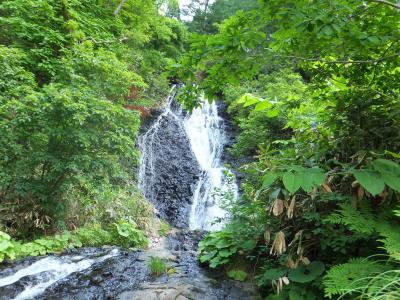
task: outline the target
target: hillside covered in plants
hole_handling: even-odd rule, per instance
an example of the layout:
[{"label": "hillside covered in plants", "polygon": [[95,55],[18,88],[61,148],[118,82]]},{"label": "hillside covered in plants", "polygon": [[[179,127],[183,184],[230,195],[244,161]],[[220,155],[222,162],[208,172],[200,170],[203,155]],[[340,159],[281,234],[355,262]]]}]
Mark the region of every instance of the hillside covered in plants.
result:
[{"label": "hillside covered in plants", "polygon": [[[222,99],[227,103],[229,114],[237,125],[240,134],[230,151],[241,163],[238,171],[244,174],[241,197],[235,201],[227,194],[226,205],[230,213],[229,222],[223,230],[211,233],[200,244],[199,260],[213,268],[220,268],[239,278],[252,277],[267,299],[396,299],[400,297],[400,164],[400,104],[399,93],[400,71],[400,5],[394,1],[272,1],[216,1],[207,12],[198,8],[192,28],[197,33],[190,36],[190,47],[174,70],[185,83],[181,98],[188,110],[199,105],[197,94],[204,93],[208,99]],[[217,18],[228,11],[235,4],[236,14],[223,20]]]},{"label": "hillside covered in plants", "polygon": [[[26,257],[59,253],[69,248],[115,246],[125,249],[149,248],[149,267],[153,276],[179,281],[173,276],[187,260],[185,255],[213,273],[212,283],[230,281],[252,285],[257,295],[254,299],[284,300],[343,299],[400,299],[400,4],[394,0],[245,0],[195,0],[189,1],[157,0],[1,0],[0,5],[0,297],[3,293],[1,264]],[[195,220],[197,199],[207,187],[211,196],[203,205],[211,208],[210,199],[220,199],[224,217],[215,218],[215,227],[195,227],[205,220]],[[164,252],[154,246],[164,236],[179,241],[168,249],[178,263],[172,267],[157,255]],[[192,292],[186,299],[233,299],[216,291],[213,298]],[[214,172],[218,168],[225,176],[218,179],[220,186],[211,185],[205,174]],[[198,147],[211,144],[213,157],[198,157]],[[196,126],[206,128],[213,138],[205,138]],[[159,164],[156,150],[166,155]],[[141,171],[153,181],[139,178]],[[203,161],[210,162],[210,170],[204,168]],[[167,220],[180,229],[171,229]]]},{"label": "hillside covered in plants", "polygon": [[[137,189],[135,170],[139,162],[139,153],[135,145],[142,117],[148,116],[150,108],[159,105],[169,92],[169,81],[162,74],[169,63],[180,56],[186,36],[186,29],[176,18],[158,13],[162,4],[173,11],[174,3],[147,1],[128,1],[119,7],[120,1],[38,0],[9,0],[0,2],[0,229],[2,233],[0,240],[0,260],[65,248],[68,238],[57,238],[46,243],[31,243],[24,247],[7,242],[9,236],[29,241],[44,234],[49,235],[67,230],[78,229],[79,245],[98,245],[110,243],[134,245],[144,243],[143,231],[151,229],[153,210]],[[128,237],[118,228],[134,226],[132,236]],[[133,241],[122,243],[121,238]]]}]

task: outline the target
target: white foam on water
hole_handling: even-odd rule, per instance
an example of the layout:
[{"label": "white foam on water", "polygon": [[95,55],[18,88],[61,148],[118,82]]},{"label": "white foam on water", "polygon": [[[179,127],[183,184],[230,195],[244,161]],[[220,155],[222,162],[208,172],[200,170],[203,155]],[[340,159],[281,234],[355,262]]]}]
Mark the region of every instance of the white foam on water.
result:
[{"label": "white foam on water", "polygon": [[[213,224],[216,219],[225,219],[226,215],[226,211],[221,208],[222,200],[222,193],[232,191],[236,196],[238,188],[235,183],[228,182],[225,173],[227,171],[222,165],[221,159],[226,143],[223,120],[218,114],[217,106],[215,102],[211,103],[202,99],[203,104],[200,108],[196,108],[193,112],[184,122],[186,131],[190,141],[192,150],[196,157],[203,172],[197,185],[193,198],[193,202],[189,222],[190,229],[218,230],[223,226],[224,222]],[[216,193],[217,189],[220,192]]]},{"label": "white foam on water", "polygon": [[50,256],[43,258],[7,277],[0,278],[0,287],[9,285],[17,282],[27,276],[34,276],[37,283],[26,287],[26,289],[19,294],[13,299],[20,300],[32,299],[44,292],[47,287],[75,272],[78,272],[87,269],[95,263],[101,262],[118,254],[119,253],[118,249],[114,249],[106,255],[95,258],[90,258],[86,259],[80,256],[75,256],[69,255],[57,257],[55,256]]}]

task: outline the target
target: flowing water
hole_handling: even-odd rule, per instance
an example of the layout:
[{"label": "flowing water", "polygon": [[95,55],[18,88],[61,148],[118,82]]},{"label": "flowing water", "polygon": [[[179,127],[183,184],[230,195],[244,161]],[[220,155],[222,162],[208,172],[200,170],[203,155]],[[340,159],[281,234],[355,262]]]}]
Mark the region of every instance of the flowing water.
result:
[{"label": "flowing water", "polygon": [[[189,220],[190,229],[197,229],[214,230],[220,228],[223,224],[226,217],[226,211],[221,206],[223,203],[223,193],[237,195],[237,187],[235,183],[229,181],[226,176],[227,169],[222,166],[221,159],[226,142],[223,119],[219,117],[217,106],[215,102],[211,104],[203,100],[202,107],[195,109],[191,115],[184,120],[186,131],[189,137],[192,149],[202,170],[202,173],[196,187],[193,197],[193,203],[191,209]],[[212,223],[219,219],[219,223],[214,224]]]},{"label": "flowing water", "polygon": [[[223,151],[227,141],[224,130],[224,121],[218,114],[217,104],[205,102],[190,115],[184,112],[174,100],[174,88],[166,103],[155,120],[149,123],[139,139],[139,147],[142,154],[139,173],[139,186],[143,193],[157,208],[161,217],[165,218],[175,226],[192,229],[214,230],[223,226],[223,220],[226,216],[226,212],[221,206],[225,195],[236,196],[237,192],[236,183],[228,178],[222,160]],[[141,293],[140,284],[151,279],[144,257],[147,251],[126,253],[116,249],[82,248],[70,253],[23,260],[7,267],[0,266],[0,300],[7,299],[123,299],[119,297],[120,293],[131,290]],[[175,249],[186,249],[187,254],[180,254],[175,258],[176,267],[185,277],[170,278],[171,285],[182,285],[183,278],[187,279],[185,285],[188,289],[201,290],[207,299],[225,299],[222,289],[215,289],[197,265],[193,252],[195,245],[190,246],[179,240],[172,245],[168,253]],[[199,285],[195,288],[191,286],[197,279]],[[223,219],[218,224],[212,224],[216,219]],[[188,231],[187,238],[196,232]],[[241,292],[236,290],[235,295]]]},{"label": "flowing water", "polygon": [[[82,271],[88,269],[93,265],[104,261],[119,254],[119,249],[113,249],[113,250],[103,253],[95,255],[76,255],[50,256],[42,258],[34,262],[23,268],[14,270],[7,275],[0,274],[0,299],[13,299],[17,300],[34,299],[45,291],[49,287],[53,284],[65,278],[73,273]],[[2,291],[7,292],[7,295],[3,295]]]},{"label": "flowing water", "polygon": [[[163,210],[163,205],[168,201],[168,197],[160,196],[160,192],[164,193],[168,190],[176,190],[176,183],[181,186],[190,184],[190,190],[189,195],[180,193],[175,193],[174,198],[182,199],[179,217],[186,219],[190,229],[216,230],[222,226],[227,213],[221,206],[226,193],[234,197],[237,193],[237,187],[235,183],[229,180],[226,175],[227,170],[223,167],[221,159],[226,142],[223,119],[219,116],[216,102],[210,103],[202,99],[202,106],[196,109],[190,114],[186,114],[174,101],[173,90],[163,111],[154,123],[140,138],[140,149],[142,154],[141,165],[139,175],[141,189],[146,197],[155,204],[158,209]],[[189,183],[181,181],[182,177],[186,177],[187,170],[181,170],[172,167],[184,163],[179,155],[183,152],[188,152],[188,149],[182,149],[185,143],[189,145],[195,170],[189,172],[196,172],[197,176]],[[176,144],[167,145],[161,139],[172,130],[180,137]],[[171,170],[163,173],[162,169],[165,165],[172,166]],[[173,153],[167,153],[165,148],[174,147]],[[171,219],[171,215],[167,213],[160,214],[167,219]],[[190,204],[185,211],[185,200]],[[217,219],[221,221],[214,224]],[[176,177],[180,179],[175,182]],[[174,206],[169,204],[169,208]],[[191,159],[185,159],[186,162]],[[170,127],[174,124],[174,128]]]}]

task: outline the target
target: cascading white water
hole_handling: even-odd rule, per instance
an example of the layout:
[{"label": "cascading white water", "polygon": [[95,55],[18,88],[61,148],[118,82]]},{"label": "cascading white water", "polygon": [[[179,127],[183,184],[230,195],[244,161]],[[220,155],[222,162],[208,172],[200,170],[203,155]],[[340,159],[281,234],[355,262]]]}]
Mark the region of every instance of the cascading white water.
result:
[{"label": "cascading white water", "polygon": [[[226,137],[224,131],[223,119],[218,114],[217,106],[215,102],[211,103],[202,99],[202,106],[194,110],[191,115],[184,120],[186,131],[189,137],[192,149],[196,157],[203,172],[197,184],[193,198],[193,202],[190,214],[189,223],[191,229],[215,230],[222,227],[227,212],[221,207],[223,197],[220,193],[229,192],[235,196],[237,193],[237,188],[236,184],[228,181],[225,174],[226,170],[222,165],[221,159],[226,141]],[[218,218],[221,222],[213,224]]]},{"label": "cascading white water", "polygon": [[0,279],[0,287],[2,287],[13,284],[28,276],[32,277],[32,285],[27,286],[24,290],[15,297],[14,300],[18,300],[33,299],[43,293],[47,287],[75,272],[78,272],[87,269],[96,263],[98,263],[119,254],[118,249],[114,249],[107,254],[96,258],[87,258],[76,255],[65,255],[60,257],[54,256],[50,256],[40,259],[29,266],[18,271],[11,275],[1,278]]},{"label": "cascading white water", "polygon": [[[189,220],[185,223],[192,229],[214,230],[220,228],[224,223],[213,224],[216,219],[225,219],[226,211],[220,207],[223,199],[223,193],[228,192],[235,197],[237,193],[237,186],[232,180],[228,180],[225,174],[227,170],[223,167],[221,159],[226,141],[223,119],[219,116],[216,103],[209,103],[202,98],[202,106],[196,109],[190,114],[185,114],[179,106],[174,101],[174,90],[172,90],[163,111],[147,131],[139,138],[139,146],[141,154],[141,162],[139,172],[139,179],[140,187],[145,196],[155,204],[161,211],[161,216],[171,219],[176,223],[189,215]],[[192,203],[190,207],[186,208],[188,202]],[[180,214],[175,211],[181,210]],[[181,187],[185,189],[182,193]],[[193,166],[191,169],[188,164]]]}]

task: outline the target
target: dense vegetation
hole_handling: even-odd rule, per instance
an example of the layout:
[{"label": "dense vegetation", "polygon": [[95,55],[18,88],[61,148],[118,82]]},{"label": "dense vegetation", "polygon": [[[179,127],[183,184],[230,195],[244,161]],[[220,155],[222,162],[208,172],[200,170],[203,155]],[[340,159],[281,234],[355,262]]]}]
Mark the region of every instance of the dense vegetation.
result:
[{"label": "dense vegetation", "polygon": [[[210,101],[221,99],[227,103],[230,115],[240,133],[230,151],[242,164],[238,171],[245,175],[239,200],[226,193],[224,206],[229,210],[229,222],[223,230],[211,233],[200,243],[199,261],[213,268],[222,268],[230,279],[255,281],[265,299],[400,299],[400,87],[400,6],[393,0],[278,1],[194,0],[186,10],[194,19],[182,24],[177,0],[2,0],[0,7],[0,261],[28,255],[41,255],[83,245],[115,244],[127,248],[147,245],[146,235],[152,228],[153,209],[138,191],[135,175],[139,154],[135,146],[141,119],[166,96],[169,89],[167,74],[186,84],[179,95],[185,108],[190,110],[199,105],[202,92]],[[170,271],[164,261],[153,257],[150,267],[155,275]],[[160,235],[165,235],[169,228],[165,222],[158,226]]]},{"label": "dense vegetation", "polygon": [[[139,155],[135,143],[140,123],[140,113],[147,114],[146,108],[155,106],[169,91],[169,81],[162,74],[167,64],[179,57],[185,41],[186,31],[183,25],[175,19],[160,14],[159,9],[164,6],[167,14],[174,7],[174,1],[154,1],[64,0],[5,0],[0,2],[0,235],[0,262],[6,255],[11,258],[31,253],[59,250],[66,244],[102,244],[113,243],[128,247],[144,244],[144,234],[136,230],[150,230],[153,210],[137,189],[135,182],[135,171]],[[43,234],[52,234],[67,229],[72,230],[81,227],[77,232],[52,238],[53,246],[38,237]],[[10,240],[10,237],[36,240],[21,250],[21,243]],[[68,241],[72,237],[78,237],[80,242]],[[39,247],[37,251],[32,243]]]},{"label": "dense vegetation", "polygon": [[[226,194],[226,205],[230,211],[230,221],[224,230],[209,234],[200,244],[199,260],[213,268],[224,268],[229,276],[243,281],[247,274],[252,276],[268,299],[315,299],[330,298],[353,299],[396,299],[400,297],[400,212],[400,101],[399,97],[400,61],[400,6],[393,1],[353,1],[345,0],[323,1],[259,1],[256,9],[249,9],[247,0],[242,10],[218,24],[208,24],[207,20],[219,19],[211,10],[198,9],[189,49],[179,63],[173,66],[172,70],[187,86],[180,96],[187,109],[199,106],[197,94],[204,93],[210,99],[222,98],[229,104],[229,111],[241,133],[230,151],[237,157],[249,161],[239,169],[246,176],[242,186],[242,196],[236,201]],[[223,5],[225,1],[215,1],[214,6]],[[240,8],[241,2],[232,1]]]}]

